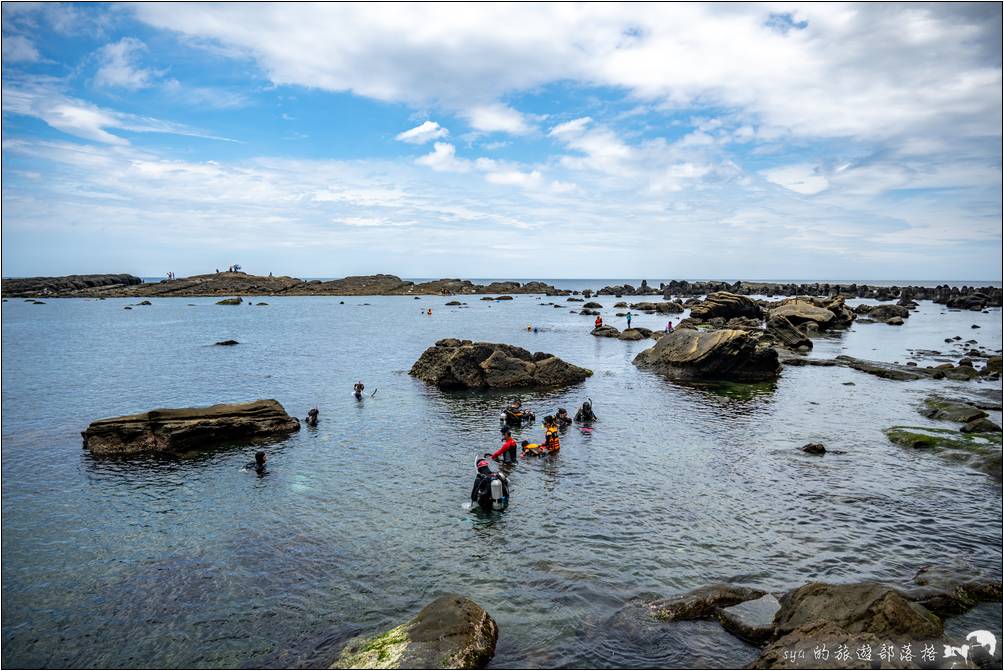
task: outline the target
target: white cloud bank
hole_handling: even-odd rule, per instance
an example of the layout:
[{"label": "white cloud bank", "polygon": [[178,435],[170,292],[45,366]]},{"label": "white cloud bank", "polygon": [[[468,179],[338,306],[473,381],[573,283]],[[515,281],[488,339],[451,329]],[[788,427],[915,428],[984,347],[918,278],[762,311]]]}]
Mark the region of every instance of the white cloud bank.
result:
[{"label": "white cloud bank", "polygon": [[442,127],[435,121],[427,120],[420,125],[398,134],[395,139],[399,141],[414,144],[423,144],[433,140],[445,137],[449,134],[448,130]]}]

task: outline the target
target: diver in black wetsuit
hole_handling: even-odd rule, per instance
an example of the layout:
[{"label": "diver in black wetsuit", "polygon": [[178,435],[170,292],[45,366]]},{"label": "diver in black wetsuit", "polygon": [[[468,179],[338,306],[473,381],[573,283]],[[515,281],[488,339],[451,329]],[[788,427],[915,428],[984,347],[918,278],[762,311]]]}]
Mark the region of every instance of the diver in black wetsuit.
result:
[{"label": "diver in black wetsuit", "polygon": [[319,411],[316,407],[309,410],[306,417],[305,421],[307,425],[313,427],[318,425],[318,419]]},{"label": "diver in black wetsuit", "polygon": [[[477,475],[471,493],[472,508],[475,504],[486,512],[492,511],[498,503],[500,510],[508,506],[509,492],[505,477],[498,473],[492,471],[489,464],[490,455],[486,455],[476,460]],[[492,483],[497,480],[501,483],[501,496],[497,503],[492,492]]]},{"label": "diver in black wetsuit", "polygon": [[253,470],[260,476],[265,474],[268,472],[266,467],[267,457],[264,451],[261,450],[256,452],[255,457],[255,461],[248,463],[244,468],[244,470]]},{"label": "diver in black wetsuit", "polygon": [[592,410],[591,401],[587,400],[582,405],[576,413],[575,418],[575,422],[590,422],[598,419]]},{"label": "diver in black wetsuit", "polygon": [[572,419],[564,408],[559,408],[554,418],[557,425],[560,429],[566,428],[572,424]]}]

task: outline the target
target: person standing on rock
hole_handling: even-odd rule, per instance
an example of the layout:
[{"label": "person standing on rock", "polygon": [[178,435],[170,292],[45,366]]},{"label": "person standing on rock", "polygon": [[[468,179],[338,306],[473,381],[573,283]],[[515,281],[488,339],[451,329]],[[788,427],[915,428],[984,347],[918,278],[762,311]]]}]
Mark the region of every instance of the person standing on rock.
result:
[{"label": "person standing on rock", "polygon": [[627,327],[629,330],[631,327],[631,323],[633,315],[630,311],[626,313]]}]

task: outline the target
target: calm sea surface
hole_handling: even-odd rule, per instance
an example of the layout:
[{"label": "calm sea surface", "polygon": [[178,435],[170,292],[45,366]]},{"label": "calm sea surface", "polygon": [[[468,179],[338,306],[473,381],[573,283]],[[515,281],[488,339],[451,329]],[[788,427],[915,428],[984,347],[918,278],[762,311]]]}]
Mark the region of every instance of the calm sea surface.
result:
[{"label": "calm sea surface", "polygon": [[[706,622],[663,625],[647,620],[638,603],[726,579],[779,591],[809,581],[906,580],[923,564],[964,558],[999,576],[1002,544],[1001,487],[983,474],[889,444],[881,430],[895,424],[937,425],[915,411],[927,393],[1001,388],[999,383],[893,382],[844,368],[788,367],[776,385],[699,387],[675,385],[630,364],[651,341],[625,342],[589,336],[592,318],[570,313],[563,298],[520,297],[499,303],[462,298],[469,306],[449,309],[440,297],[266,297],[269,306],[217,306],[211,298],[153,299],[152,306],[121,309],[138,299],[54,299],[38,306],[12,298],[2,309],[2,637],[4,666],[191,667],[316,666],[330,664],[348,637],[400,624],[442,591],[457,591],[484,606],[501,625],[494,667],[733,666],[749,663],[757,652]],[[444,336],[489,340],[550,352],[596,372],[582,386],[523,395],[539,415],[592,398],[600,421],[591,435],[569,430],[555,459],[520,462],[511,475],[513,504],[502,516],[486,517],[465,511],[477,455],[497,446],[501,394],[439,392],[406,375],[424,348]],[[82,450],[80,432],[94,419],[157,408],[274,398],[300,418],[316,403],[322,424],[269,447],[270,473],[262,478],[240,471],[256,448],[241,446],[174,459],[95,460]],[[850,355],[905,363],[917,348],[958,352],[943,339],[955,335],[1001,350],[1001,313],[950,312],[927,301],[900,328],[868,323],[816,341],[813,356]],[[811,440],[838,452],[816,459],[797,449]],[[977,625],[1000,632],[1000,608],[993,606]],[[349,392],[358,378],[376,395],[358,404]],[[601,297],[606,321],[623,328],[609,297]],[[663,328],[665,318],[638,314],[634,325]],[[237,347],[213,347],[229,337],[241,342]],[[538,426],[521,437],[541,438]]]}]

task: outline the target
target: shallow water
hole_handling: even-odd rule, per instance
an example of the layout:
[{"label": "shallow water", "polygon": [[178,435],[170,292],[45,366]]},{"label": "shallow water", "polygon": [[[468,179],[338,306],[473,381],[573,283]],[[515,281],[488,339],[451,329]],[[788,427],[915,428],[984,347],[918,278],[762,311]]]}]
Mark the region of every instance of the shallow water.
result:
[{"label": "shallow water", "polygon": [[[654,624],[638,609],[646,594],[665,596],[718,580],[734,580],[768,589],[787,589],[809,580],[908,579],[920,565],[964,558],[1000,576],[1001,487],[980,473],[889,444],[881,430],[894,424],[936,425],[915,411],[925,394],[1001,388],[1000,383],[894,382],[842,368],[788,367],[776,385],[675,385],[629,363],[651,341],[625,342],[588,336],[594,318],[571,314],[563,298],[522,296],[504,303],[462,298],[469,306],[449,309],[441,297],[265,298],[269,306],[217,306],[208,298],[153,299],[153,306],[121,309],[136,300],[49,300],[38,306],[13,299],[3,306],[3,594],[3,662],[5,666],[209,667],[314,666],[330,664],[347,637],[399,624],[442,591],[456,591],[484,605],[502,629],[494,666],[743,666],[756,654],[711,623]],[[406,375],[423,349],[444,336],[488,340],[551,352],[596,373],[581,386],[522,396],[539,415],[592,398],[600,421],[591,435],[569,430],[555,459],[521,462],[511,474],[512,506],[492,518],[465,511],[476,456],[496,446],[502,394],[443,393]],[[275,397],[294,415],[318,404],[322,423],[270,447],[270,473],[262,479],[241,470],[255,448],[246,446],[170,459],[93,460],[81,449],[80,432],[94,419],[164,407],[243,401]],[[850,355],[904,363],[914,348],[959,352],[943,338],[959,335],[993,351],[1001,349],[1001,313],[951,312],[926,301],[903,327],[861,323],[842,335],[818,339],[812,356]],[[818,459],[797,450],[806,442],[822,442],[835,452]],[[376,395],[358,404],[349,392],[358,378]],[[662,329],[666,318],[637,314],[633,324]],[[608,297],[600,297],[606,321],[623,328]],[[241,341],[237,347],[213,347],[228,337]],[[524,430],[523,437],[541,438],[538,427]]]}]

